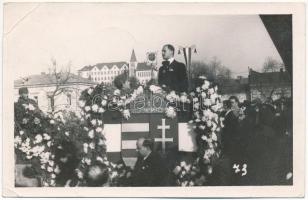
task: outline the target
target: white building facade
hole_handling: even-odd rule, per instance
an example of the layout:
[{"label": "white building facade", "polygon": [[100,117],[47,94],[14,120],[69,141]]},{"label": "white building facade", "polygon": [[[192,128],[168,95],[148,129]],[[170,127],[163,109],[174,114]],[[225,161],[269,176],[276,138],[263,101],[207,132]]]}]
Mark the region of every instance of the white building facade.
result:
[{"label": "white building facade", "polygon": [[14,81],[14,99],[16,103],[19,97],[19,88],[23,87],[27,87],[29,92],[29,98],[30,98],[36,101],[40,109],[45,112],[50,112],[52,109],[52,103],[55,110],[68,110],[75,111],[79,109],[79,103],[78,103],[81,92],[87,88],[97,84],[90,80],[82,78],[76,75],[71,75],[71,76],[66,83],[60,86],[61,87],[65,88],[65,92],[63,92],[56,96],[53,100],[50,98],[51,94],[55,91],[56,87],[56,83],[50,79],[50,75],[46,74],[39,75],[32,75],[23,79],[19,79]]},{"label": "white building facade", "polygon": [[91,66],[86,66],[82,68],[82,69],[78,71],[79,75],[83,78],[88,79],[97,83],[101,83],[102,82],[106,84],[111,84],[115,77],[127,71],[129,67],[128,63],[124,62],[112,62],[110,63],[99,63],[95,65]]},{"label": "white building facade", "polygon": [[129,62],[123,62],[125,61],[120,62],[100,63],[90,66],[86,66],[79,70],[78,72],[81,77],[91,80],[97,83],[113,84],[112,83],[115,77],[119,75],[124,73],[128,73],[129,77],[136,77],[139,81],[141,83],[145,83],[151,79],[151,67],[152,66],[147,63],[143,62],[138,62],[136,58],[135,52],[133,49],[132,52],[131,57]]}]

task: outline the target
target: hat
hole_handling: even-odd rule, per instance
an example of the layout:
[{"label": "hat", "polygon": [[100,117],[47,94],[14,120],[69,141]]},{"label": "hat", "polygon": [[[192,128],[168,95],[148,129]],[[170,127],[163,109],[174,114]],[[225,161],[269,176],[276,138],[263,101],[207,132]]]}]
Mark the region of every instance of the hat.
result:
[{"label": "hat", "polygon": [[29,92],[27,87],[23,87],[19,89],[19,95],[26,93],[28,94]]}]

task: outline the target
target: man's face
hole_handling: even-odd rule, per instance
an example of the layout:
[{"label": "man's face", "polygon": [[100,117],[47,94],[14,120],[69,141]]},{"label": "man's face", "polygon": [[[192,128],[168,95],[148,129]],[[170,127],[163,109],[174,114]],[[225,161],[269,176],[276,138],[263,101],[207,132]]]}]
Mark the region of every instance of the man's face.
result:
[{"label": "man's face", "polygon": [[234,109],[238,108],[238,104],[236,100],[234,99],[230,99],[231,107],[233,109]]},{"label": "man's face", "polygon": [[141,139],[137,141],[136,146],[136,150],[140,156],[144,157],[146,156],[148,151],[147,152],[147,148],[143,146],[143,141],[145,141]]},{"label": "man's face", "polygon": [[167,46],[164,46],[162,50],[162,56],[164,60],[167,60],[173,57],[174,52],[170,50]]},{"label": "man's face", "polygon": [[27,99],[28,97],[28,93],[23,93],[21,94],[22,98]]}]

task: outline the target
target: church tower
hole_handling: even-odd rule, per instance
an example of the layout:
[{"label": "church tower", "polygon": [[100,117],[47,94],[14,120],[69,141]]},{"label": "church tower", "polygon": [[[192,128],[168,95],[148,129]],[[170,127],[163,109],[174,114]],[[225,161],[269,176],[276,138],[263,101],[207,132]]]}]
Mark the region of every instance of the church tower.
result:
[{"label": "church tower", "polygon": [[133,48],[129,64],[129,77],[131,77],[136,76],[135,71],[136,71],[137,63],[138,63],[136,57],[134,49]]}]

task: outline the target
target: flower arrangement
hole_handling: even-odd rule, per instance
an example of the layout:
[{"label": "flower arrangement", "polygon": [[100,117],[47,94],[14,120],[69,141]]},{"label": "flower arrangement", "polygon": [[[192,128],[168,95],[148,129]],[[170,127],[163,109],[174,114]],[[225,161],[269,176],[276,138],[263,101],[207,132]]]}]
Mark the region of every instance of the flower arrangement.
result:
[{"label": "flower arrangement", "polygon": [[55,136],[60,129],[56,120],[47,116],[39,110],[37,106],[33,102],[29,101],[27,102],[19,103],[19,102],[15,104],[15,127],[14,131],[15,135],[14,141],[15,151],[17,158],[17,162],[31,162],[37,178],[39,178],[41,182],[42,186],[55,186],[56,183],[55,180],[57,173],[58,166],[54,162],[55,155],[54,154],[55,148],[57,141]]},{"label": "flower arrangement", "polygon": [[196,90],[191,93],[193,100],[193,119],[189,122],[194,124],[194,129],[197,134],[198,152],[200,158],[204,164],[211,164],[212,160],[218,158],[220,153],[220,150],[218,146],[218,139],[217,134],[221,129],[218,113],[222,110],[221,96],[217,94],[218,87],[211,85],[209,81],[205,80],[201,86],[196,88]]},{"label": "flower arrangement", "polygon": [[132,174],[132,170],[130,167],[126,166],[122,163],[118,164],[116,164],[109,162],[108,168],[109,172],[110,182],[110,186],[127,186],[131,183],[129,181],[130,179]]},{"label": "flower arrangement", "polygon": [[174,91],[168,91],[170,92],[163,91],[161,87],[155,85],[151,85],[150,84],[149,89],[153,94],[158,94],[163,95],[166,102],[165,115],[169,118],[174,118],[177,116],[177,112],[181,106],[181,104],[185,104],[187,103],[189,104],[191,102],[189,96],[184,92],[180,94],[178,94]]},{"label": "flower arrangement", "polygon": [[144,87],[140,86],[136,89],[132,90],[121,90],[111,87],[107,87],[102,84],[100,84],[95,87],[91,87],[83,91],[79,100],[79,104],[81,108],[81,114],[87,118],[85,119],[94,118],[92,117],[102,119],[103,116],[106,110],[118,111],[122,113],[122,116],[126,119],[130,118],[129,105],[130,103],[135,100],[137,96],[143,93],[143,88]]},{"label": "flower arrangement", "polygon": [[207,166],[206,171],[204,174],[204,169],[202,169],[198,163],[198,159],[197,159],[192,163],[190,164],[184,161],[182,161],[174,168],[173,173],[175,177],[175,185],[184,187],[191,186],[202,186],[206,184],[208,180],[207,175],[208,174],[212,174],[213,170],[211,166]]},{"label": "flower arrangement", "polygon": [[[175,168],[176,182],[177,185],[186,186],[190,186],[195,185],[204,184],[213,171],[213,166],[215,162],[220,157],[221,151],[218,139],[218,135],[222,127],[222,123],[221,122],[218,114],[222,109],[221,97],[217,94],[218,88],[205,79],[204,78],[202,85],[198,87],[190,93],[190,97],[192,100],[192,106],[193,114],[192,119],[188,122],[193,125],[194,130],[197,134],[196,140],[197,142],[197,158],[192,164],[188,165],[186,163],[182,163]],[[197,176],[200,179],[196,179]]]}]

